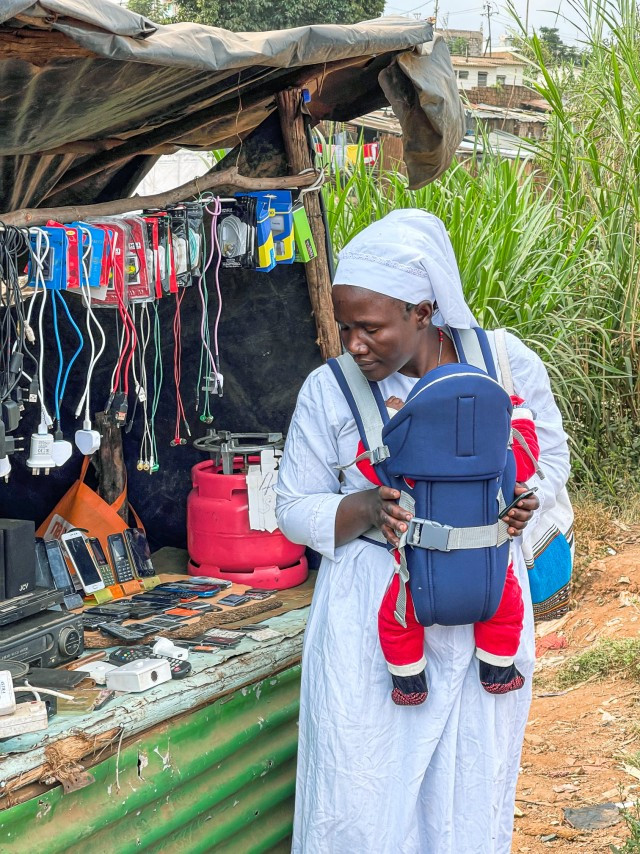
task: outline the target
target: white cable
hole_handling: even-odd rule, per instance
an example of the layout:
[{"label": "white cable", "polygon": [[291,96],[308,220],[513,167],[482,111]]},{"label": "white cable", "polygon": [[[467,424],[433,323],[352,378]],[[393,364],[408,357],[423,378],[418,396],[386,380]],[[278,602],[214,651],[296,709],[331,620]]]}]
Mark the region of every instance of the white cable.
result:
[{"label": "white cable", "polygon": [[39,693],[50,695],[73,701],[76,699],[73,695],[63,693],[53,690],[30,686],[27,680],[24,687],[20,686],[14,686],[14,692],[26,692],[33,693],[36,697],[39,702],[40,700]]},{"label": "white cable", "polygon": [[144,471],[151,471],[151,466],[150,460],[152,444],[152,439],[148,415],[148,381],[146,365],[146,356],[148,344],[151,336],[151,322],[149,317],[148,302],[142,306],[140,321],[141,359],[141,379],[140,388],[143,393],[142,400],[144,426],[141,444],[140,458]]},{"label": "white cable", "polygon": [[34,266],[34,277],[35,289],[29,304],[25,325],[30,329],[30,322],[37,294],[41,289],[42,297],[39,314],[38,329],[40,347],[38,365],[38,375],[39,388],[38,393],[41,409],[41,425],[45,428],[42,432],[46,431],[53,423],[45,404],[44,397],[44,337],[43,320],[47,297],[47,290],[44,277],[44,264],[49,253],[50,243],[48,234],[42,228],[30,227],[29,232],[36,235],[36,246],[33,251],[32,258]]},{"label": "white cable", "polygon": [[[87,234],[88,240],[87,250],[82,253],[82,273],[81,277],[82,295],[87,310],[86,325],[91,344],[91,358],[87,373],[87,380],[83,395],[76,409],[75,414],[78,418],[85,404],[85,422],[91,421],[90,404],[90,389],[93,372],[96,365],[103,353],[106,345],[106,337],[102,326],[95,316],[91,302],[91,297],[89,281],[89,272],[85,262],[92,251],[92,238],[88,229],[84,229],[80,226],[80,231]],[[96,325],[101,337],[101,345],[97,353],[95,353],[95,344],[90,325],[91,320]]]},{"label": "white cable", "polygon": [[38,326],[38,332],[40,341],[39,372],[39,395],[41,407],[41,425],[50,426],[53,422],[46,407],[44,397],[44,340],[43,321],[44,313],[47,297],[47,289],[43,289],[43,296],[40,308]]}]

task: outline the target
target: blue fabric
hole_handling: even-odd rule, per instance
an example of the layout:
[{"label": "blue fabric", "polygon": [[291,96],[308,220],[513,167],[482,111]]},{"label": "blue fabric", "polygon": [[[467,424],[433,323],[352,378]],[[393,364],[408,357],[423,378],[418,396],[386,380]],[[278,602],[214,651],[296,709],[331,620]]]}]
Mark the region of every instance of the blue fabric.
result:
[{"label": "blue fabric", "polygon": [[540,554],[534,558],[534,566],[528,572],[533,605],[544,603],[568,585],[571,579],[572,569],[572,559],[570,546],[563,534],[559,531],[556,535]]},{"label": "blue fabric", "polygon": [[[458,528],[492,525],[498,520],[500,490],[506,505],[514,499],[515,461],[509,445],[512,407],[509,395],[495,380],[495,367],[484,329],[476,329],[487,371],[467,364],[459,341],[457,346],[460,363],[442,365],[430,371],[415,384],[402,409],[386,421],[382,434],[384,444],[389,448],[390,457],[376,466],[376,472],[383,483],[409,493],[415,502],[415,516]],[[497,611],[503,591],[509,558],[509,541],[501,546],[445,552],[407,546],[406,555],[410,578],[410,586],[417,618],[422,625],[464,625],[489,619]],[[353,413],[361,437],[366,445],[361,417],[338,362],[330,360],[330,365]],[[378,406],[382,410],[382,396],[375,384],[371,384]]]},{"label": "blue fabric", "polygon": [[[507,393],[483,371],[465,364],[447,364],[432,370],[416,384],[404,406],[383,429],[383,438],[391,456],[375,468],[381,478],[393,481],[403,477],[416,482],[412,488],[403,482],[403,487],[416,502],[415,515],[446,525],[463,528],[490,525],[498,520],[498,494],[501,488],[506,504],[514,497],[515,461],[509,447],[511,420],[511,402]],[[497,609],[502,595],[509,558],[509,545],[507,541],[502,546],[479,549],[463,549],[447,552],[407,547],[406,552],[411,590],[418,620],[422,625],[461,625],[490,619]]]}]

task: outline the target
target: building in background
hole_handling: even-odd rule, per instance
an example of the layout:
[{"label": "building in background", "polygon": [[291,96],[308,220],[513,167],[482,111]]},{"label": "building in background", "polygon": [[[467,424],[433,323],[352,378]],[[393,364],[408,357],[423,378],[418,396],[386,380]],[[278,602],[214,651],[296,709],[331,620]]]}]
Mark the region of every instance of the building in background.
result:
[{"label": "building in background", "polygon": [[525,81],[525,70],[530,65],[527,61],[516,54],[506,51],[494,51],[492,55],[477,56],[473,55],[452,55],[451,60],[454,68],[459,90],[465,90],[477,87],[508,86],[522,86]]}]

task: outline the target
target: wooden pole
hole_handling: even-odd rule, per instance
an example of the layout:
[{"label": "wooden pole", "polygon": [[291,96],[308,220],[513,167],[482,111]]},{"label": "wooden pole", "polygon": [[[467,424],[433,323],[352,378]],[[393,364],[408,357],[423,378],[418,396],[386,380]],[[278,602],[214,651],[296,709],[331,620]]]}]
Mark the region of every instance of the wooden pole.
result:
[{"label": "wooden pole", "polygon": [[[116,425],[113,419],[108,413],[98,412],[95,416],[96,427],[101,435],[101,444],[97,455],[99,474],[98,494],[109,504],[113,504],[126,487],[127,479],[126,468],[124,460],[121,428]],[[128,503],[126,498],[118,514],[128,523]]]},{"label": "wooden pole", "polygon": [[[312,308],[318,336],[317,341],[324,360],[340,355],[342,351],[338,329],[334,318],[331,294],[331,279],[326,247],[326,236],[318,192],[304,194],[303,199],[318,256],[304,265]],[[296,174],[313,166],[305,131],[304,118],[300,110],[302,95],[300,89],[287,89],[276,95],[285,149],[290,172]]]},{"label": "wooden pole", "polygon": [[231,167],[225,170],[215,171],[211,170],[204,175],[169,191],[148,196],[135,196],[101,203],[53,208],[42,208],[22,209],[7,213],[0,214],[0,224],[19,227],[44,225],[50,218],[61,223],[101,216],[113,216],[144,208],[163,208],[168,205],[179,203],[202,192],[216,188],[227,187],[250,190],[261,190],[295,188],[309,186],[317,178],[313,173],[297,176],[288,176],[269,178],[252,178],[241,175],[236,167]]}]

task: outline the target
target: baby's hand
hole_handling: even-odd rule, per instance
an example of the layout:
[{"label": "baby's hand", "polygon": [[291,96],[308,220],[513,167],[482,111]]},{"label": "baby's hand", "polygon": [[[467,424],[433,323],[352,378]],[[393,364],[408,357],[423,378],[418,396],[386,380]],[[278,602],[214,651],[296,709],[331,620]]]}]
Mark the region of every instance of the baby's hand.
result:
[{"label": "baby's hand", "polygon": [[393,396],[385,401],[385,406],[394,410],[399,411],[404,405],[404,401],[397,397]]}]

